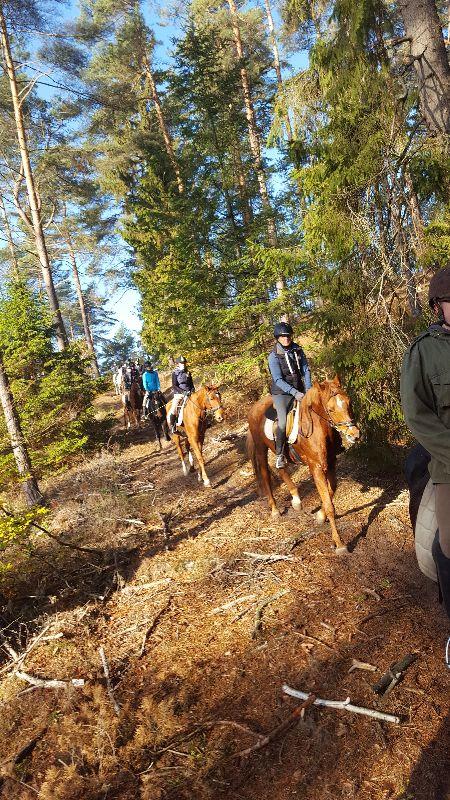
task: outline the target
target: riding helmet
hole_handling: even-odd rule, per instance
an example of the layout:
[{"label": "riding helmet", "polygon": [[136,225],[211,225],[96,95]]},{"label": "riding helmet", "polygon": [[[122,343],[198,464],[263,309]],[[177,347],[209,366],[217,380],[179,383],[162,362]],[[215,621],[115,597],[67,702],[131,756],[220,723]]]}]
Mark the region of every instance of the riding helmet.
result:
[{"label": "riding helmet", "polygon": [[292,326],[288,323],[284,322],[280,322],[275,325],[274,330],[274,336],[277,340],[281,336],[293,336],[293,330]]},{"label": "riding helmet", "polygon": [[428,294],[429,305],[432,307],[437,300],[446,298],[450,298],[450,265],[438,271],[433,277],[430,282]]},{"label": "riding helmet", "polygon": [[183,356],[181,356],[177,358],[177,363],[181,363],[185,364],[187,363],[187,359]]}]

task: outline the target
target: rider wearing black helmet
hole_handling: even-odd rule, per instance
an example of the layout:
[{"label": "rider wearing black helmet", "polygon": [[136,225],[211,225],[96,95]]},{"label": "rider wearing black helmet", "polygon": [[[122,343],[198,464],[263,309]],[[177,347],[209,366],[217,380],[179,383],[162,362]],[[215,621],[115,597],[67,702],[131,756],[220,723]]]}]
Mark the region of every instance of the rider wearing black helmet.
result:
[{"label": "rider wearing black helmet", "polygon": [[431,280],[428,294],[429,304],[438,319],[416,338],[405,353],[401,378],[401,399],[406,422],[417,440],[432,455],[428,469],[435,488],[436,516],[438,525],[438,533],[433,543],[432,552],[436,567],[445,609],[450,618],[450,262],[447,267],[438,271]]},{"label": "rider wearing black helmet", "polygon": [[169,417],[169,424],[173,433],[176,431],[176,419],[178,406],[181,401],[190,394],[195,391],[193,380],[190,372],[187,367],[187,359],[183,356],[179,356],[176,361],[177,365],[172,375],[173,399]]},{"label": "rider wearing black helmet", "polygon": [[299,401],[303,398],[304,394],[311,386],[311,376],[306,357],[301,347],[293,341],[293,330],[290,324],[283,322],[275,324],[274,333],[276,344],[269,356],[268,363],[272,379],[271,392],[278,419],[276,439],[276,467],[280,469],[286,466],[284,451],[286,439],[286,424],[288,411],[295,399]]}]

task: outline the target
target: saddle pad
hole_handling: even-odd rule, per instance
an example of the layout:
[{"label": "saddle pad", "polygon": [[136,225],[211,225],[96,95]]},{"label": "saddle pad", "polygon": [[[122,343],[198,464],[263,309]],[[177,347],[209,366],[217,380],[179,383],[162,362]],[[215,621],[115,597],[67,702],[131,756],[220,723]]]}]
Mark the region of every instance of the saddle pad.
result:
[{"label": "saddle pad", "polygon": [[[300,408],[301,404],[299,402],[295,402],[294,407],[288,412],[287,419],[286,432],[289,444],[294,444],[298,438],[298,434],[300,413]],[[264,425],[264,433],[267,439],[271,441],[275,441],[277,420],[275,408],[272,406],[265,412],[266,419]]]},{"label": "saddle pad", "polygon": [[177,425],[182,425],[183,423],[184,409],[187,402],[188,398],[186,395],[181,402],[180,406],[179,407],[177,421]]},{"label": "saddle pad", "polygon": [[437,576],[435,563],[431,551],[433,541],[438,527],[435,510],[435,491],[433,483],[430,478],[425,488],[420,504],[417,516],[415,532],[415,547],[416,555],[419,567],[423,574],[437,583]]}]

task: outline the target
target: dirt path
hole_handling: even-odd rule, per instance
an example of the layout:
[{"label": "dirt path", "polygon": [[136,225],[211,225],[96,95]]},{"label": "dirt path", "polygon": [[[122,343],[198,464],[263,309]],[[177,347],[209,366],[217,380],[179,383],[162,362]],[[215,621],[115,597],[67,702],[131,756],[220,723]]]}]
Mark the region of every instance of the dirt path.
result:
[{"label": "dirt path", "polygon": [[[448,623],[436,601],[437,589],[418,572],[407,512],[407,498],[401,481],[389,474],[375,476],[348,454],[339,459],[336,505],[343,539],[354,544],[353,554],[339,559],[332,554],[329,527],[314,524],[317,496],[304,468],[296,470],[304,509],[296,515],[290,508],[277,523],[269,519],[265,504],[257,498],[244,447],[245,427],[242,419],[208,431],[206,454],[212,489],[199,486],[194,474],[184,479],[173,446],[158,452],[147,430],[122,437],[123,450],[114,445],[48,484],[54,507],[49,525],[72,544],[100,550],[95,553],[61,547],[41,535],[4,580],[3,634],[20,654],[47,625],[45,634],[24,659],[20,669],[40,678],[85,679],[84,688],[32,689],[9,670],[6,652],[0,686],[2,798],[55,800],[172,799],[278,800],[335,798],[438,800],[449,798],[449,678],[443,665],[442,650]],[[297,702],[282,695],[283,682],[303,690],[400,715],[401,726],[340,712],[309,708],[304,719],[261,750],[241,759],[234,756],[288,718]],[[371,686],[391,664],[412,651],[419,657],[384,702],[375,695]],[[98,650],[104,646],[118,715],[108,692]],[[373,664],[377,671],[349,670],[353,659]],[[98,400],[99,411],[115,408],[116,400],[106,395]],[[277,492],[289,507],[284,488]]]}]

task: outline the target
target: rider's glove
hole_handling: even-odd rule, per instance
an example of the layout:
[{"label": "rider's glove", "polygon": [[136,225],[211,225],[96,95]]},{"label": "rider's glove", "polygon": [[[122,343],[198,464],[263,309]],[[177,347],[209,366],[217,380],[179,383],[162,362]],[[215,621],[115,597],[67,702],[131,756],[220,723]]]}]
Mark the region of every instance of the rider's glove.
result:
[{"label": "rider's glove", "polygon": [[303,398],[304,397],[304,393],[297,391],[295,395],[295,399],[300,402]]}]

